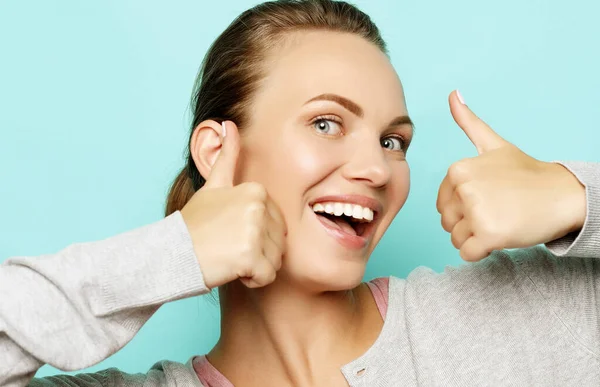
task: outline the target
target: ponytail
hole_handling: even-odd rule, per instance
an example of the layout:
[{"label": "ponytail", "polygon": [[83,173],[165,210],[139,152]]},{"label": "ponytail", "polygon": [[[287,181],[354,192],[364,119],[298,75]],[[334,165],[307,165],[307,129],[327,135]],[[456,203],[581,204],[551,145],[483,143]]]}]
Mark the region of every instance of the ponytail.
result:
[{"label": "ponytail", "polygon": [[180,211],[191,198],[195,192],[193,185],[193,181],[188,172],[188,168],[184,167],[174,181],[169,192],[166,205],[165,216],[168,216],[177,211]]}]

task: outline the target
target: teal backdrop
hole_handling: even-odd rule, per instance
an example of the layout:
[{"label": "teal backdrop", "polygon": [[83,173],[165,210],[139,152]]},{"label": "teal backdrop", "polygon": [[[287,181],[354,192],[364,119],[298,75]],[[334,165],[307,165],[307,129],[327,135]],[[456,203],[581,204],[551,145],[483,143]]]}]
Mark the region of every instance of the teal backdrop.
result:
[{"label": "teal backdrop", "polygon": [[[129,0],[79,1],[1,0],[0,9],[0,261],[15,255],[35,255],[54,252],[72,243],[100,239],[161,219],[168,186],[181,166],[188,133],[190,91],[200,63],[211,42],[240,13],[257,2],[246,0],[208,1],[202,0],[155,1]],[[451,162],[476,155],[473,146],[453,122],[447,106],[447,94],[459,87],[468,104],[501,134],[533,156],[544,160],[565,159],[599,161],[600,52],[598,48],[600,3],[594,0],[515,0],[493,1],[467,0],[362,0],[354,2],[375,19],[390,47],[391,58],[404,84],[410,113],[416,123],[416,137],[408,157],[412,170],[412,188],[409,200],[374,253],[365,277],[392,275],[403,277],[420,264],[439,271],[462,262],[441,227],[435,204],[438,186]],[[124,349],[87,372],[115,366],[127,372],[145,372],[159,359],[186,361],[190,356],[207,352],[218,339],[219,309],[209,299],[193,298],[164,305]],[[36,375],[45,376],[61,372],[46,365]]]}]

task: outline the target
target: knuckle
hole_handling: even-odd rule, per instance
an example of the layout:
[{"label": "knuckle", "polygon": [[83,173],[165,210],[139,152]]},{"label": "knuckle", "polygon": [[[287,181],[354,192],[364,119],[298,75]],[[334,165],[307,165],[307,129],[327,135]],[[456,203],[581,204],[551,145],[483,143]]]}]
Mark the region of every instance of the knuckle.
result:
[{"label": "knuckle", "polygon": [[269,270],[265,275],[265,284],[267,284],[271,283],[275,280],[276,276],[276,274],[275,270]]},{"label": "knuckle", "polygon": [[447,214],[445,213],[443,213],[441,219],[441,224],[444,230],[448,232],[452,232],[451,223]]},{"label": "knuckle", "polygon": [[462,259],[469,262],[473,262],[478,260],[479,251],[481,250],[480,242],[476,239],[475,241],[471,240],[470,243],[466,243],[461,246],[460,251],[460,255]]},{"label": "knuckle", "polygon": [[287,242],[285,238],[286,237],[282,237],[280,241],[279,247],[279,260],[281,261],[284,254],[286,253],[287,249]]},{"label": "knuckle", "polygon": [[263,262],[264,258],[262,255],[257,254],[252,257],[252,259],[251,263],[254,272],[262,276],[264,273],[266,264]]},{"label": "knuckle", "polygon": [[477,260],[476,256],[472,253],[463,249],[460,250],[460,255],[463,260],[469,262],[473,262]]},{"label": "knuckle", "polygon": [[467,180],[470,175],[470,169],[471,171],[470,164],[467,158],[454,163],[448,168],[447,174],[450,181],[455,184],[463,181]]},{"label": "knuckle", "polygon": [[248,182],[243,182],[233,187],[236,190],[241,191],[241,192],[245,198],[246,197],[250,195],[252,189],[251,187],[252,183]]},{"label": "knuckle", "polygon": [[476,192],[476,188],[474,184],[470,183],[462,183],[464,184],[459,184],[455,189],[456,194],[458,198],[461,202],[469,201],[470,200],[475,196]]},{"label": "knuckle", "polygon": [[440,214],[441,214],[446,205],[448,200],[444,198],[441,192],[442,191],[439,191],[436,198],[436,208]]},{"label": "knuckle", "polygon": [[455,208],[451,206],[447,206],[447,207],[443,209],[441,219],[442,226],[446,232],[451,232],[458,221],[458,215],[456,212],[456,208]]},{"label": "knuckle", "polygon": [[456,233],[451,233],[451,242],[452,244],[455,248],[460,250],[461,245],[460,244],[458,240],[458,235],[457,237]]},{"label": "knuckle", "polygon": [[480,233],[484,238],[488,240],[492,240],[497,238],[499,232],[497,228],[492,222],[486,221],[480,221],[479,224],[480,224],[480,228],[479,229]]},{"label": "knuckle", "polygon": [[485,245],[486,250],[492,250],[502,248],[506,243],[508,233],[503,228],[499,222],[497,222],[490,218],[485,216],[474,216],[475,231],[480,237],[481,243]]},{"label": "knuckle", "polygon": [[260,201],[253,201],[248,205],[247,210],[249,214],[252,218],[254,220],[261,219],[263,218],[267,211],[266,205],[264,202]]},{"label": "knuckle", "polygon": [[275,258],[273,264],[276,271],[280,270],[282,265],[281,253],[278,249],[276,252],[277,256]]},{"label": "knuckle", "polygon": [[241,255],[247,259],[251,259],[253,255],[255,249],[254,244],[252,240],[252,238],[248,238],[244,243],[241,243]]},{"label": "knuckle", "polygon": [[436,200],[436,209],[439,214],[443,214],[443,213],[446,208],[448,204],[448,200],[443,200],[440,194],[438,194],[438,196]]},{"label": "knuckle", "polygon": [[249,183],[244,183],[246,184],[246,188],[251,196],[256,199],[262,201],[266,200],[267,196],[267,192],[265,188],[262,184],[255,182],[247,182]]},{"label": "knuckle", "polygon": [[244,283],[247,287],[251,289],[259,287],[259,286],[253,279],[252,281],[244,282]]},{"label": "knuckle", "polygon": [[279,237],[278,240],[278,246],[280,246],[280,253],[282,256],[285,252],[286,246],[286,240],[285,236],[283,232],[281,232]]},{"label": "knuckle", "polygon": [[481,236],[488,236],[491,230],[492,226],[487,221],[485,213],[481,210],[480,206],[471,206],[469,216],[470,216],[474,231],[474,234]]},{"label": "knuckle", "polygon": [[250,227],[246,232],[246,234],[241,245],[242,248],[242,252],[245,256],[252,257],[254,256],[261,239],[261,233],[259,227]]},{"label": "knuckle", "polygon": [[262,244],[264,237],[265,232],[263,227],[261,223],[257,223],[250,227],[249,237],[255,249],[259,247]]}]

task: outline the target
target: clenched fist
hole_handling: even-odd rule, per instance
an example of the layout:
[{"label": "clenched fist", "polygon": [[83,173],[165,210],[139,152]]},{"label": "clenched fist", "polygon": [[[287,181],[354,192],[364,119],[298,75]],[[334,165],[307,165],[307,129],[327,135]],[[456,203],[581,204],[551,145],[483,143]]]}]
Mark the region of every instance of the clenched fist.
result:
[{"label": "clenched fist", "polygon": [[220,153],[212,168],[206,184],[194,195],[181,212],[191,235],[194,246],[206,284],[210,288],[220,286],[239,278],[247,287],[261,287],[273,282],[280,267],[285,248],[286,226],[282,215],[276,204],[270,198],[265,188],[257,183],[244,183],[234,187],[233,182],[239,151],[239,136],[235,123],[227,122],[226,131]]},{"label": "clenched fist", "polygon": [[437,210],[442,215],[442,227],[451,234],[451,241],[465,261],[476,261],[485,258],[494,250],[529,247],[554,240],[572,232],[578,231],[584,224],[586,213],[585,189],[573,174],[560,164],[540,161],[529,156],[500,136],[474,114],[463,102],[459,94],[455,91],[449,98],[451,112],[457,124],[461,127],[478,151],[478,156],[461,160],[451,165],[440,187],[437,200]]}]

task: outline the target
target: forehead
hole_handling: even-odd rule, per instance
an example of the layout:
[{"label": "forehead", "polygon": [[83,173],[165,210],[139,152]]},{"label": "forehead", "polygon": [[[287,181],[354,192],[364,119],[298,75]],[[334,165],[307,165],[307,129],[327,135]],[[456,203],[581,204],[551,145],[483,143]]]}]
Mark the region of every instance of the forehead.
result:
[{"label": "forehead", "polygon": [[295,33],[286,38],[284,44],[271,53],[266,68],[267,75],[258,92],[255,102],[269,104],[276,100],[279,106],[285,101],[291,108],[300,106],[313,97],[325,93],[338,94],[354,101],[360,105],[365,112],[365,116],[394,116],[406,114],[405,100],[402,85],[394,69],[386,55],[376,46],[363,38],[352,34],[321,31]]}]

